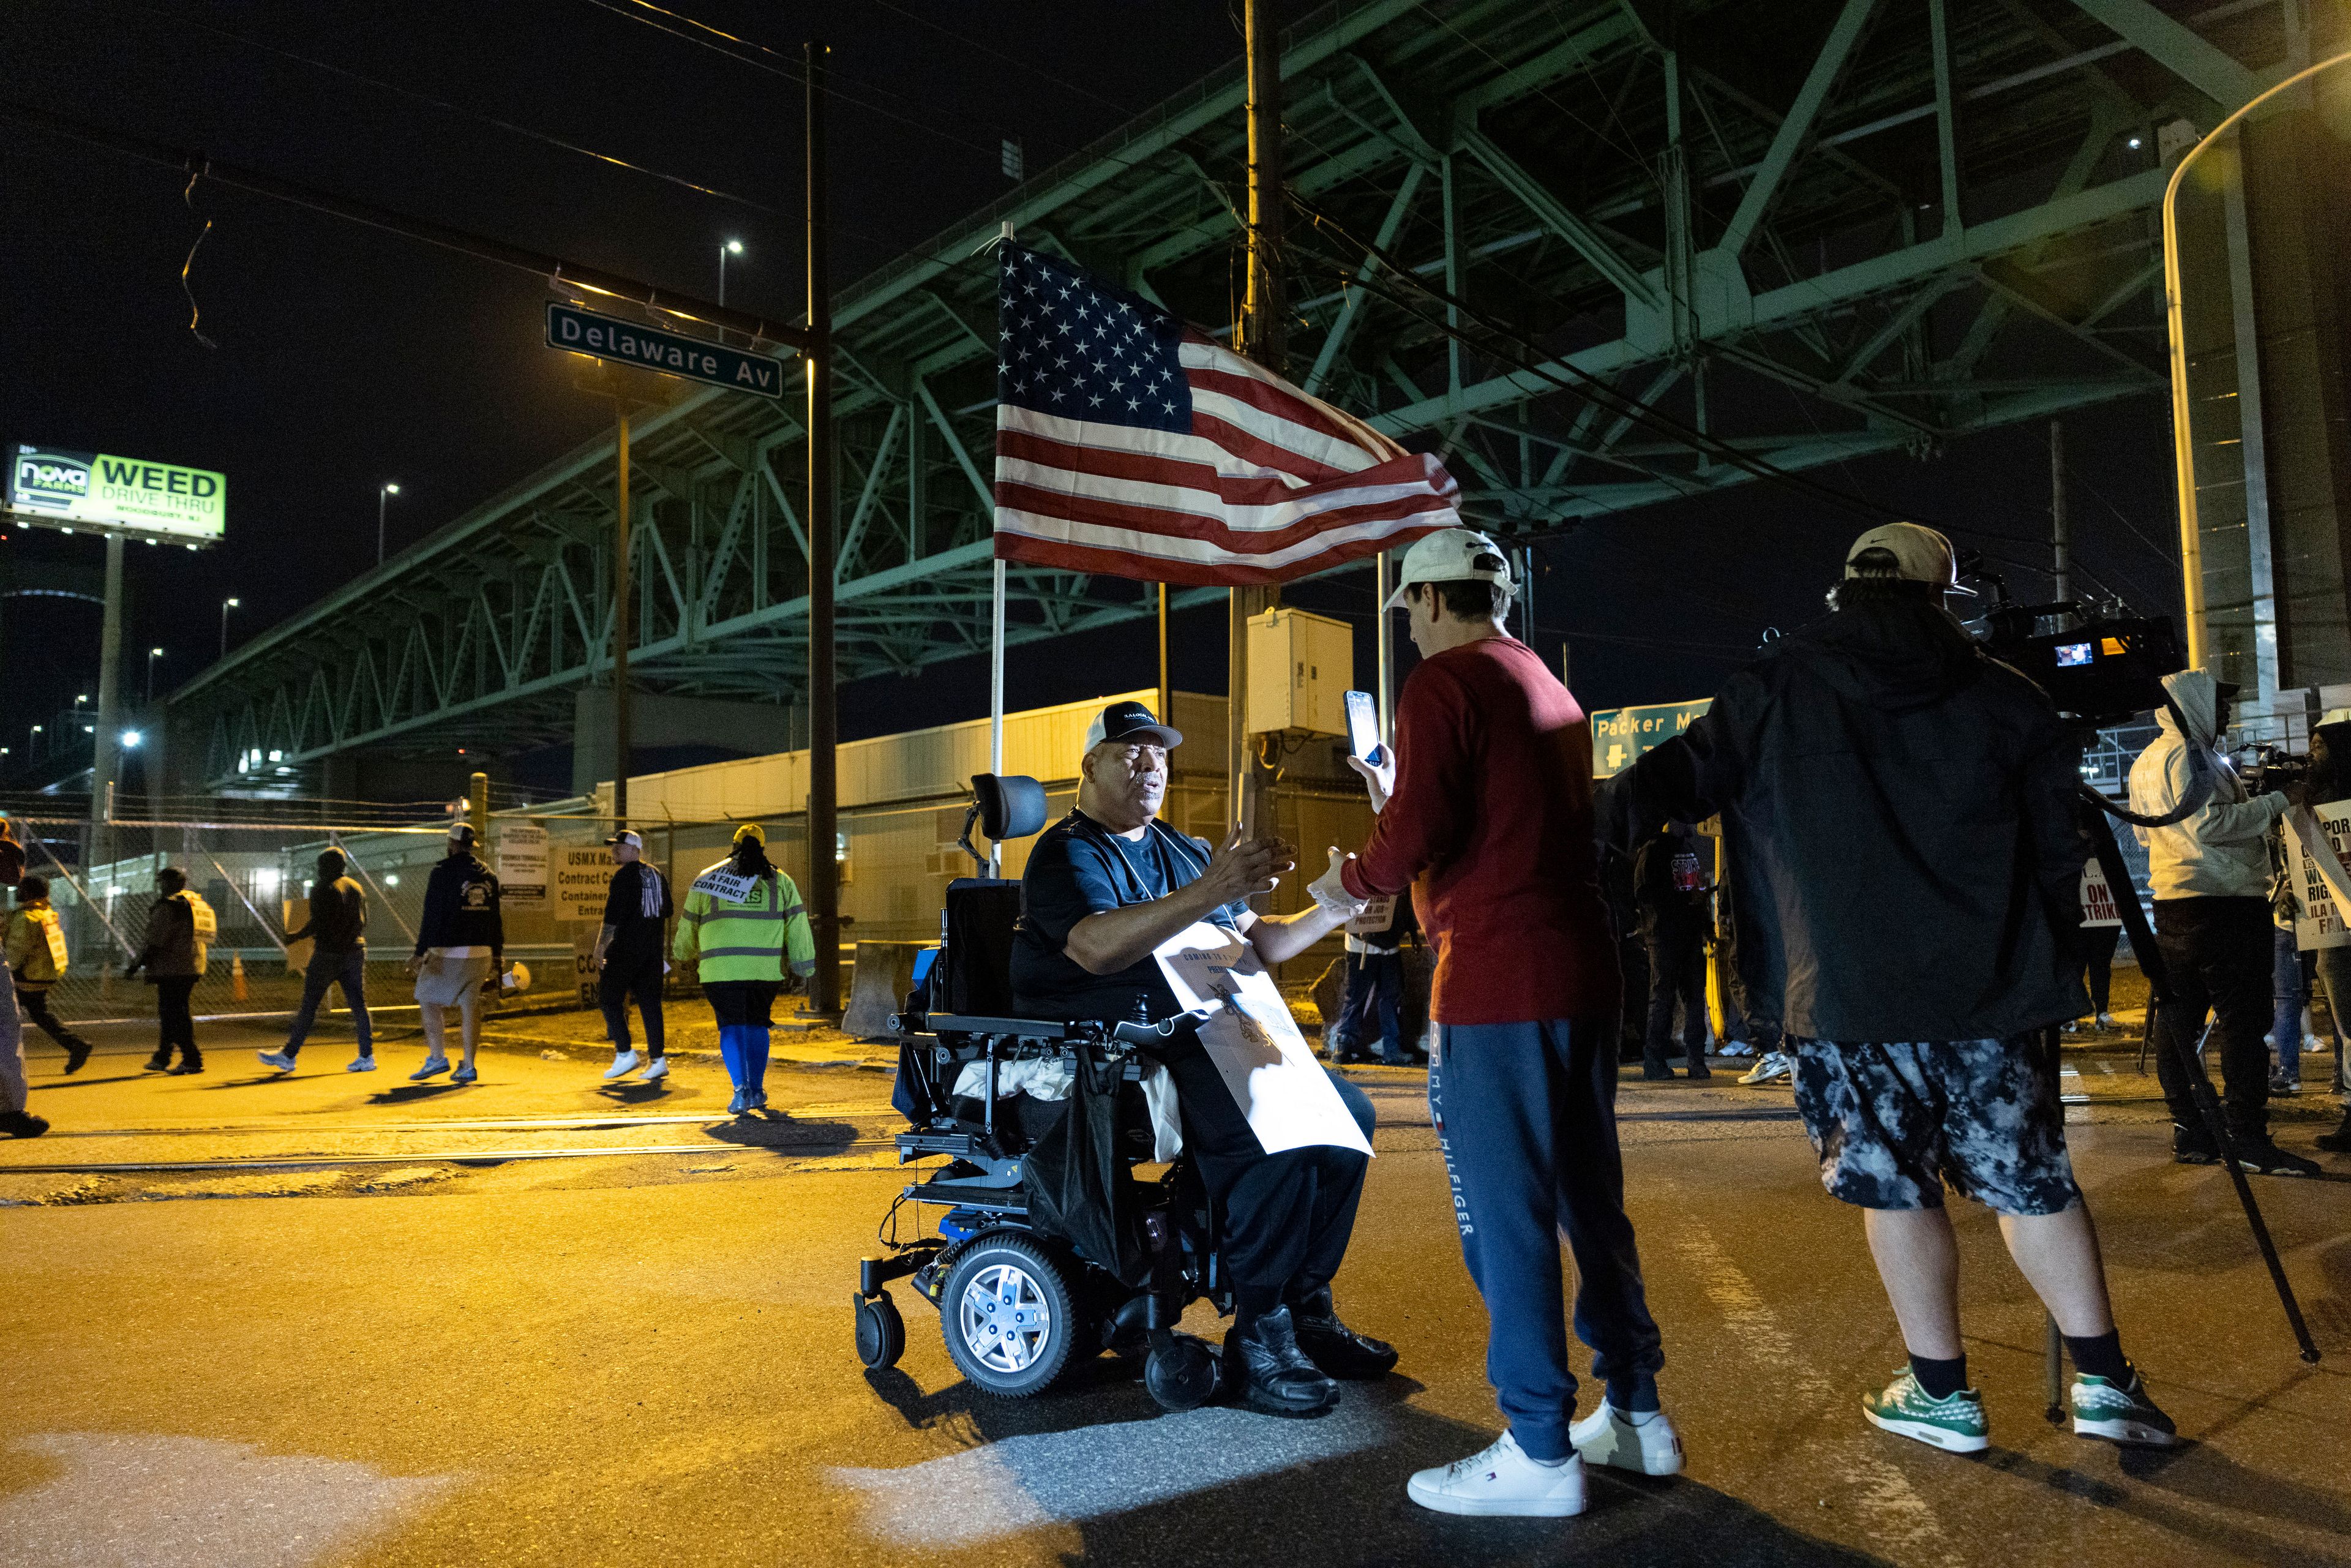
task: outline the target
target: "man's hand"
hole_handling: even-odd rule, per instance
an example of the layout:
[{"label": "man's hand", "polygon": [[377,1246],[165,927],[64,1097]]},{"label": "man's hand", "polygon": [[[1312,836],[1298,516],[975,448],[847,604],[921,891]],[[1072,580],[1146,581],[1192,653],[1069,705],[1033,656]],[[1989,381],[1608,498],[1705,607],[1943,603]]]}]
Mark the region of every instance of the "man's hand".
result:
[{"label": "man's hand", "polygon": [[1244,840],[1242,825],[1236,823],[1222,844],[1214,852],[1200,883],[1215,894],[1217,904],[1229,903],[1274,890],[1280,875],[1294,868],[1294,855],[1289,845],[1277,839]]},{"label": "man's hand", "polygon": [[404,969],[407,975],[413,977],[420,973],[424,962],[424,956],[420,954],[413,954],[405,961]]},{"label": "man's hand", "polygon": [[1358,899],[1346,889],[1342,879],[1343,866],[1357,858],[1352,853],[1344,854],[1333,845],[1328,848],[1329,868],[1324,875],[1310,884],[1308,891],[1320,908],[1342,919],[1352,919],[1367,908],[1367,902]]},{"label": "man's hand", "polygon": [[1394,747],[1384,745],[1379,750],[1377,763],[1370,762],[1359,757],[1350,756],[1347,762],[1365,781],[1372,806],[1375,813],[1383,811],[1394,791],[1395,767]]}]

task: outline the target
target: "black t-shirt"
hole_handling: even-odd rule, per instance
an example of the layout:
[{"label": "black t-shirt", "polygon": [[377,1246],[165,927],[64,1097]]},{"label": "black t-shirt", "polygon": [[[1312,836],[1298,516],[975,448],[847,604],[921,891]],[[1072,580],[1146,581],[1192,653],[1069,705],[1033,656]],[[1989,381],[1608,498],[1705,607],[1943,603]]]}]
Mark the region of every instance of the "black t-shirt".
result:
[{"label": "black t-shirt", "polygon": [[664,922],[673,913],[669,887],[658,873],[639,861],[620,866],[611,880],[602,924],[614,928],[614,936],[605,954],[608,966],[625,967],[658,957],[664,950]]},{"label": "black t-shirt", "polygon": [[[1022,914],[1012,947],[1011,979],[1016,1005],[1024,1016],[1052,1019],[1131,1019],[1139,999],[1153,1020],[1173,1016],[1179,1009],[1155,960],[1150,955],[1115,974],[1092,975],[1063,952],[1071,929],[1089,915],[1155,900],[1196,882],[1207,869],[1211,847],[1154,821],[1141,841],[1122,838],[1074,810],[1033,845],[1022,883]],[[1247,905],[1238,902],[1219,906],[1207,919],[1237,930]]]}]

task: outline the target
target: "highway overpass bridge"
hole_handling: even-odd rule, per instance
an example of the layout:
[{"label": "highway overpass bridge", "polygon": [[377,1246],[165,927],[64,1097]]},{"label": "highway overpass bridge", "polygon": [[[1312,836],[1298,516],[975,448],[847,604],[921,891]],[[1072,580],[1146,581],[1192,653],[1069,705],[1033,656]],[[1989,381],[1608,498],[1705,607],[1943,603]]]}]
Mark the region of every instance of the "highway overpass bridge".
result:
[{"label": "highway overpass bridge", "polygon": [[[1563,0],[1353,1],[1301,21],[1283,45],[1290,187],[1326,227],[1296,216],[1285,257],[1294,375],[1405,440],[1444,452],[1476,520],[1517,534],[1754,481],[1746,472],[1577,394],[1579,372],[1789,471],[1896,448],[1926,453],[1955,436],[2162,386],[2158,207],[2168,151],[2308,56],[2308,5],[2123,0]],[[996,329],[990,239],[1004,223],[1203,324],[1228,319],[1243,179],[1242,86],[1238,64],[1168,100],[839,295],[839,660],[843,681],[975,654],[986,647]],[[577,449],[226,658],[172,698],[174,773],[214,789],[340,755],[517,749],[569,741],[611,663],[614,451],[609,439]],[[806,671],[805,436],[794,403],[684,390],[634,423],[632,674],[640,690],[772,749]],[[1013,639],[1041,639],[1148,613],[1151,589],[1129,582],[1023,570],[1011,576]],[[1382,272],[1364,241],[1437,292]]]}]

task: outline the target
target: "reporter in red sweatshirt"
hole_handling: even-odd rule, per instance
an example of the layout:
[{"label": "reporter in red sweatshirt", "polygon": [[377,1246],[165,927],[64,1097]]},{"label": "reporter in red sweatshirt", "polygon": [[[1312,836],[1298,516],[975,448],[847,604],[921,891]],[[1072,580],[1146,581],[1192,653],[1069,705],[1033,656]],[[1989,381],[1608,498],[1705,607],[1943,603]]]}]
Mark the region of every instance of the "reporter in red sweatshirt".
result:
[{"label": "reporter in red sweatshirt", "polygon": [[[1626,1214],[1614,1115],[1620,969],[1594,864],[1591,727],[1582,707],[1534,653],[1503,629],[1516,591],[1501,550],[1485,535],[1455,528],[1419,539],[1405,556],[1400,587],[1384,610],[1405,609],[1421,661],[1402,688],[1394,754],[1358,763],[1379,816],[1368,843],[1335,871],[1346,896],[1359,901],[1410,888],[1437,952],[1428,1101],[1452,1188],[1466,1262],[1489,1312],[1488,1372],[1510,1429],[1479,1456],[1414,1476],[1407,1490],[1422,1505],[1454,1513],[1565,1515],[1583,1511],[1584,1460],[1661,1475],[1682,1468],[1680,1442],[1659,1406],[1655,1375],[1664,1362]],[[1607,1396],[1583,1422],[1573,1421],[1577,1381],[1568,1366],[1559,1235],[1564,1230],[1580,1278],[1573,1321]]]}]

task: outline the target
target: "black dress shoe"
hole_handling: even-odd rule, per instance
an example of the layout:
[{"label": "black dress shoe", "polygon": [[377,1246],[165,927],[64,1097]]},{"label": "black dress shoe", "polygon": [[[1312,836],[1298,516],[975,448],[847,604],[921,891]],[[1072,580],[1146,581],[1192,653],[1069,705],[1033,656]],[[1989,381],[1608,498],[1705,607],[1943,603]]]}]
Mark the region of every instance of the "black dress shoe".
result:
[{"label": "black dress shoe", "polygon": [[1228,1375],[1249,1408],[1276,1416],[1306,1416],[1321,1415],[1333,1406],[1339,1399],[1339,1387],[1300,1347],[1290,1307],[1284,1306],[1259,1316],[1246,1333],[1238,1326],[1228,1332],[1225,1346]]},{"label": "black dress shoe", "polygon": [[1297,1343],[1316,1366],[1334,1379],[1372,1382],[1386,1375],[1397,1364],[1398,1354],[1392,1345],[1350,1329],[1337,1315],[1329,1287],[1316,1291],[1290,1307]]},{"label": "black dress shoe", "polygon": [[49,1129],[50,1124],[46,1119],[25,1111],[0,1112],[0,1133],[14,1138],[33,1138],[40,1136]]},{"label": "black dress shoe", "polygon": [[67,1047],[68,1056],[64,1072],[68,1075],[75,1073],[85,1064],[91,1052],[91,1046],[86,1042],[78,1042]]}]

